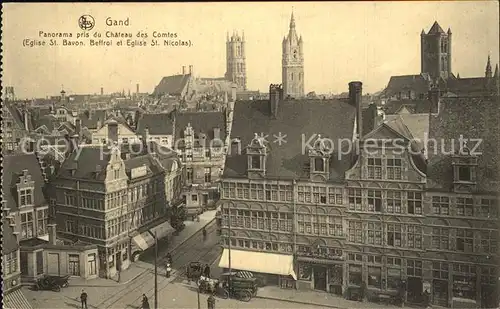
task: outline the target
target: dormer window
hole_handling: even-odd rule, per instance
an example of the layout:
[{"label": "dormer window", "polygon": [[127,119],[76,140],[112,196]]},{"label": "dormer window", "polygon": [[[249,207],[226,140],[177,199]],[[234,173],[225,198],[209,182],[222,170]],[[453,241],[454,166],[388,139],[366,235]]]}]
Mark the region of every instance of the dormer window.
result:
[{"label": "dormer window", "polygon": [[324,172],[325,170],[325,159],[323,158],[315,158],[314,161],[314,171],[317,172]]},{"label": "dormer window", "polygon": [[472,180],[471,173],[471,168],[468,166],[459,166],[458,169],[458,180],[460,181],[464,181],[468,182]]},{"label": "dormer window", "polygon": [[19,204],[22,208],[22,206],[26,206],[33,205],[33,190],[31,189],[22,189],[20,190],[19,191]]},{"label": "dormer window", "polygon": [[256,155],[253,155],[250,157],[251,161],[251,168],[254,169],[261,169],[261,165],[260,158],[261,160],[260,156]]}]

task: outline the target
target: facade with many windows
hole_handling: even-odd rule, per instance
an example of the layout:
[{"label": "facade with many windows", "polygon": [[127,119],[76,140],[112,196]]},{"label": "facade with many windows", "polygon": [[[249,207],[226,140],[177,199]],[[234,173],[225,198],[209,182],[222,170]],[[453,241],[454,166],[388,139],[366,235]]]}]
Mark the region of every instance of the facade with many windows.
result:
[{"label": "facade with many windows", "polygon": [[58,232],[70,239],[84,241],[98,246],[98,260],[101,277],[112,277],[128,267],[135,257],[154,243],[150,230],[155,230],[159,238],[168,237],[174,231],[169,223],[169,209],[165,200],[168,195],[165,192],[166,171],[170,172],[171,162],[178,159],[172,151],[161,151],[156,143],[143,144],[112,146],[84,146],[71,154],[62,166],[55,179],[52,183],[51,200],[58,227]]},{"label": "facade with many windows", "polygon": [[[404,301],[421,304],[427,291],[433,304],[450,307],[492,308],[498,304],[498,234],[499,230],[498,171],[495,160],[498,149],[492,146],[499,133],[487,126],[500,116],[496,99],[451,98],[438,100],[439,96],[433,88],[430,93],[430,103],[437,106],[438,116],[431,114],[430,137],[457,144],[461,136],[470,139],[465,151],[441,153],[419,142],[399,118],[386,122],[363,136],[354,156],[349,152],[345,161],[336,153],[330,154],[327,147],[333,138],[324,133],[309,140],[307,151],[297,155],[300,148],[266,141],[265,136],[256,132],[252,140],[243,134],[247,131],[268,130],[270,136],[285,132],[291,140],[295,136],[291,126],[285,124],[290,115],[273,116],[275,112],[287,113],[272,103],[273,91],[269,102],[236,104],[231,147],[239,147],[234,141],[240,141],[244,150],[242,155],[227,157],[221,188],[221,241],[227,252],[231,247],[233,259],[232,268],[251,271],[257,274],[265,272],[264,283],[290,287],[323,290],[347,297],[366,286],[368,299],[397,296],[404,289]],[[264,270],[251,262],[251,255],[255,252],[291,257],[291,265],[288,273],[276,265],[274,270]],[[266,104],[270,104],[269,119],[254,119],[253,103],[261,112]],[[313,136],[308,125],[301,126],[302,142]],[[480,137],[484,144],[473,153],[471,141]],[[229,267],[229,254],[223,252],[220,267]],[[322,123],[325,133],[339,132],[339,122],[334,129]],[[336,114],[328,111],[329,107],[322,107],[322,114]],[[247,256],[246,263],[241,263],[239,255]],[[295,100],[293,108],[298,109],[301,103]],[[356,87],[349,92],[356,98]],[[478,115],[478,105],[485,106]],[[481,125],[471,121],[481,118]],[[309,105],[308,114],[316,108]],[[423,153],[428,153],[429,161],[425,160]],[[259,128],[252,127],[254,122],[259,123]],[[350,115],[347,109],[342,115]],[[442,149],[438,142],[434,147]],[[271,256],[265,261],[274,261]]]}]

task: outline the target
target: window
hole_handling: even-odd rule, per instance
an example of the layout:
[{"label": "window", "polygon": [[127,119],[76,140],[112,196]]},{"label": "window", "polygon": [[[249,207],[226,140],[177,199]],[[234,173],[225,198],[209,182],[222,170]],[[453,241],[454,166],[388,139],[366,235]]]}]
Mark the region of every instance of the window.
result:
[{"label": "window", "polygon": [[8,275],[17,272],[18,268],[18,254],[17,256],[18,251],[16,250],[12,252],[7,254],[4,254],[3,263],[3,268],[2,270],[4,275]]},{"label": "window", "polygon": [[407,276],[410,277],[422,277],[422,261],[414,260],[407,260]]},{"label": "window", "polygon": [[363,243],[363,237],[362,222],[354,221],[350,221],[349,224],[349,240],[350,242],[359,243]]},{"label": "window", "polygon": [[338,205],[342,205],[343,203],[342,188],[340,188],[330,187],[328,190],[329,195],[328,196],[328,203],[331,204]]},{"label": "window", "polygon": [[[69,270],[69,274],[73,276],[80,276],[80,270],[79,255],[77,254],[69,254],[69,260],[68,264]],[[114,257],[113,255],[110,256]]]},{"label": "window", "polygon": [[[401,285],[401,272],[402,272],[400,264],[398,265],[390,265],[388,262],[387,273],[387,289],[397,290]],[[400,263],[402,261],[399,259],[393,259],[395,260],[399,260]],[[390,259],[389,257],[388,260]]]},{"label": "window", "polygon": [[476,300],[476,276],[477,278],[476,270],[476,266],[468,264],[460,264],[456,263],[458,264],[453,264],[453,297],[474,300]]},{"label": "window", "polygon": [[435,227],[432,232],[432,247],[433,249],[437,249],[448,250],[449,248],[449,229],[447,228]]},{"label": "window", "polygon": [[444,196],[434,196],[432,197],[432,201],[433,213],[435,214],[448,215],[449,213],[449,198]]},{"label": "window", "polygon": [[456,215],[459,216],[473,216],[473,199],[471,198],[457,198],[456,209]]},{"label": "window", "polygon": [[473,252],[473,245],[474,235],[473,231],[462,229],[457,229],[456,248],[458,251],[467,252]]},{"label": "window", "polygon": [[375,190],[368,190],[368,211],[375,212],[381,212],[382,210],[382,206],[381,191]]},{"label": "window", "polygon": [[362,210],[362,196],[361,189],[349,189],[348,193],[349,195],[349,210],[353,210],[360,211]]},{"label": "window", "polygon": [[402,179],[402,172],[401,168],[402,164],[401,159],[387,159],[387,178],[393,180],[398,180]]},{"label": "window", "polygon": [[447,263],[443,262],[433,262],[433,277],[436,279],[442,279],[449,280],[448,276],[449,272],[449,267]]},{"label": "window", "polygon": [[402,197],[402,193],[397,191],[388,191],[387,194],[387,207],[386,211],[389,213],[401,213]]},{"label": "window", "polygon": [[368,244],[381,245],[382,245],[382,225],[381,223],[377,223],[369,222],[367,231],[368,233]]},{"label": "window", "polygon": [[472,180],[471,173],[471,168],[468,166],[459,166],[458,169],[458,180],[461,181],[470,181]]},{"label": "window", "polygon": [[33,190],[31,189],[23,189],[19,190],[19,203],[21,207],[24,206],[33,205]]},{"label": "window", "polygon": [[498,213],[497,210],[497,205],[498,201],[494,199],[481,199],[481,203],[479,206],[479,214],[481,217],[492,218],[496,218]]},{"label": "window", "polygon": [[342,236],[343,234],[342,222],[342,218],[335,217],[331,216],[328,217],[329,231],[329,235],[332,236]]},{"label": "window", "polygon": [[197,202],[198,200],[198,195],[196,194],[192,194],[191,199],[193,202]]},{"label": "window", "polygon": [[47,234],[48,213],[48,209],[40,209],[42,210],[37,210],[37,235],[41,236]]},{"label": "window", "polygon": [[299,280],[310,281],[311,279],[312,269],[310,265],[306,264],[299,264]]},{"label": "window", "polygon": [[382,160],[378,158],[368,158],[368,178],[371,179],[382,179]]},{"label": "window", "polygon": [[408,212],[410,214],[422,214],[422,194],[419,192],[407,192]]},{"label": "window", "polygon": [[423,239],[422,226],[410,225],[407,228],[407,247],[412,248],[421,249],[422,247],[422,237]]},{"label": "window", "polygon": [[211,181],[211,169],[210,167],[206,167],[204,170],[204,177],[205,183],[210,183]]},{"label": "window", "polygon": [[116,179],[120,178],[120,174],[118,169],[115,169],[114,172],[114,179]]},{"label": "window", "polygon": [[92,254],[88,254],[88,260],[87,258],[88,264],[88,274],[91,275],[95,275],[97,274],[96,263],[96,254],[94,253]]},{"label": "window", "polygon": [[402,226],[399,224],[387,224],[387,244],[390,246],[400,247],[401,245],[402,234],[401,231]]},{"label": "window", "polygon": [[122,143],[126,143],[124,144],[128,143],[128,138],[122,138]]},{"label": "window", "polygon": [[261,169],[261,160],[260,156],[254,155],[252,156],[251,157],[251,168],[254,169]]},{"label": "window", "polygon": [[33,223],[34,225],[33,218],[33,212],[29,212],[25,213],[21,213],[21,238],[24,239],[28,239],[33,237],[34,235],[34,230]]},{"label": "window", "polygon": [[315,158],[314,161],[314,171],[317,172],[324,172],[325,170],[324,158]]},{"label": "window", "polygon": [[495,267],[493,267],[481,266],[481,283],[484,285],[496,285],[498,276],[496,275],[496,271]]},{"label": "window", "polygon": [[482,252],[496,254],[497,252],[497,245],[498,241],[497,238],[498,233],[497,232],[493,230],[488,230],[490,231],[482,231],[480,232],[481,238],[481,248]]}]

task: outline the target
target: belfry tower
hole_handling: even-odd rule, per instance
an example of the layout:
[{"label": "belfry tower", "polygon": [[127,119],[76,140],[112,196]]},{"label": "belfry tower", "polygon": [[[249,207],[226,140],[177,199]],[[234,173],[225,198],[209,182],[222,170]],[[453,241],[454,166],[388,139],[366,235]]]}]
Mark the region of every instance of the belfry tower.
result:
[{"label": "belfry tower", "polygon": [[297,34],[294,16],[292,11],[288,36],[283,38],[282,47],[282,76],[283,92],[285,97],[300,98],[304,96],[304,67],[303,44],[302,37],[299,38]]},{"label": "belfry tower", "polygon": [[435,81],[439,78],[447,79],[452,76],[451,59],[452,61],[451,54],[452,54],[451,47],[452,32],[449,28],[446,33],[436,21],[427,34],[422,29],[421,38],[421,73],[427,73]]},{"label": "belfry tower", "polygon": [[240,37],[237,32],[233,32],[233,34],[230,38],[229,33],[227,33],[226,44],[226,68],[225,79],[237,84],[238,89],[242,90],[246,90],[246,84],[247,80],[246,73],[245,41],[245,40],[243,31]]}]

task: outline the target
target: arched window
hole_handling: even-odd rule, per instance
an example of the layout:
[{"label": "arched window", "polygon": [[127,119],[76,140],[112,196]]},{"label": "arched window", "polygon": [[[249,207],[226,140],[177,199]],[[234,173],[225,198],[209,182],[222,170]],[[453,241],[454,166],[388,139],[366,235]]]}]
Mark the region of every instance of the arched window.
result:
[{"label": "arched window", "polygon": [[291,74],[291,79],[293,82],[294,76],[293,71]]}]

